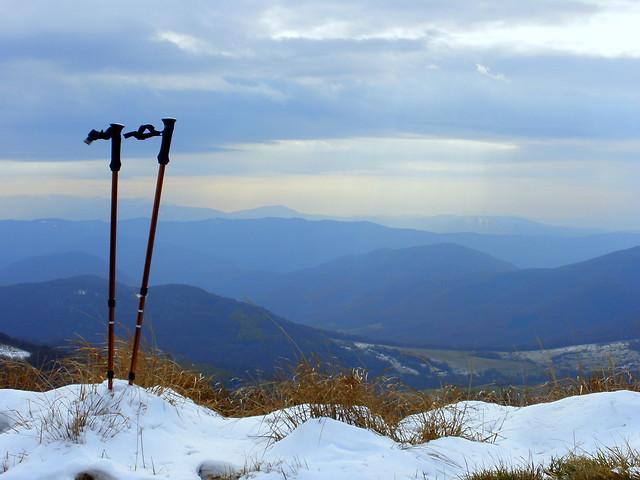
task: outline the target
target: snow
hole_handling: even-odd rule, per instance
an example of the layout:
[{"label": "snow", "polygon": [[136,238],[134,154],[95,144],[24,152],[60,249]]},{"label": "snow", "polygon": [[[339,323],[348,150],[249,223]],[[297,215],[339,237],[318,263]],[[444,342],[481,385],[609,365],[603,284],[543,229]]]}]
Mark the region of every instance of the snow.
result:
[{"label": "snow", "polygon": [[25,359],[31,356],[31,353],[9,345],[0,344],[0,356],[7,358],[16,359]]},{"label": "snow", "polygon": [[[623,391],[572,397],[555,402],[524,407],[508,407],[480,402],[462,402],[440,410],[405,418],[400,427],[406,439],[419,429],[426,416],[447,415],[460,419],[466,427],[464,437],[446,437],[415,446],[397,442],[367,430],[326,418],[313,418],[292,429],[286,422],[286,412],[239,419],[226,418],[168,390],[145,389],[117,380],[111,393],[104,384],[68,386],[42,393],[0,389],[0,468],[6,480],[39,478],[58,479],[92,478],[102,480],[147,479],[167,478],[185,480],[244,474],[244,478],[313,480],[328,479],[452,479],[476,469],[499,465],[517,465],[545,463],[568,452],[591,453],[607,447],[640,448],[640,393]],[[273,432],[289,432],[282,440],[274,441]],[[82,429],[74,429],[74,420],[81,419],[87,426]]]},{"label": "snow", "polygon": [[563,347],[539,349],[528,351],[506,352],[498,352],[501,358],[508,360],[530,361],[540,365],[551,365],[576,369],[581,368],[587,371],[601,368],[614,362],[617,368],[621,370],[638,370],[640,366],[640,353],[637,340],[622,341],[605,343],[574,345]]}]

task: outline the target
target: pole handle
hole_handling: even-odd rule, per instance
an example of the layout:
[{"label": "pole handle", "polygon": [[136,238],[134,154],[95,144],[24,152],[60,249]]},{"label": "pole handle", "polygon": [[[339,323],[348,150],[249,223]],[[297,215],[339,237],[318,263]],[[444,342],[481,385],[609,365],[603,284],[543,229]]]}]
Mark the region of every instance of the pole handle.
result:
[{"label": "pole handle", "polygon": [[164,129],[162,133],[162,138],[160,150],[158,156],[158,160],[159,164],[163,165],[167,165],[170,161],[169,157],[169,153],[173,132],[176,119],[170,118],[163,118],[162,121],[164,125]]},{"label": "pole handle", "polygon": [[94,140],[111,140],[111,158],[109,166],[112,172],[118,172],[121,167],[121,149],[122,137],[121,133],[124,127],[124,125],[116,123],[111,123],[109,128],[105,131],[98,131],[94,129],[90,131],[87,137],[84,141],[89,146]]},{"label": "pole handle", "polygon": [[121,151],[122,137],[121,133],[125,125],[120,124],[112,123],[107,130],[110,136],[112,142],[111,155],[111,161],[109,165],[111,172],[118,172],[122,166],[121,161]]}]

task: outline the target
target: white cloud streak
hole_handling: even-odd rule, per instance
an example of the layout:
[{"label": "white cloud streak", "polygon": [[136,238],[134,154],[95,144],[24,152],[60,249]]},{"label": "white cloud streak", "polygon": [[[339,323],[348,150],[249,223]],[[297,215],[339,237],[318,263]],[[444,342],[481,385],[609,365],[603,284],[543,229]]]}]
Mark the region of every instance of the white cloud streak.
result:
[{"label": "white cloud streak", "polygon": [[465,49],[498,50],[528,55],[546,53],[567,54],[592,57],[617,58],[623,57],[640,58],[640,37],[637,32],[640,21],[640,4],[636,2],[613,2],[606,4],[600,4],[602,10],[590,16],[579,16],[561,23],[527,22],[513,24],[503,20],[492,22],[470,30],[449,31],[443,42],[446,46]]},{"label": "white cloud streak", "polygon": [[489,67],[480,64],[476,64],[476,69],[480,74],[495,80],[508,81],[510,80],[502,73],[496,74],[492,73]]}]

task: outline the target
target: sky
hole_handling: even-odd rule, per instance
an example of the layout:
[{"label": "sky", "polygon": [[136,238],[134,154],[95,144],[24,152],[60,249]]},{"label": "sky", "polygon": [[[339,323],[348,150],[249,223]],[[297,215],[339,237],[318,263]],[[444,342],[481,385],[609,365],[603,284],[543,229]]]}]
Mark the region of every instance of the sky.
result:
[{"label": "sky", "polygon": [[[113,1],[109,3],[81,0],[15,2],[0,0],[0,196],[62,194],[84,197],[110,196],[109,143],[100,140],[88,146],[82,142],[89,130],[121,122],[129,132],[148,122],[161,129],[163,116],[177,119],[163,196],[164,202],[229,211],[282,204],[303,212],[330,215],[514,215],[556,223],[640,229],[640,32],[640,3],[635,0],[349,0],[281,0],[262,2],[253,0]],[[153,196],[159,139],[130,140],[123,141],[120,195],[129,199]]]}]

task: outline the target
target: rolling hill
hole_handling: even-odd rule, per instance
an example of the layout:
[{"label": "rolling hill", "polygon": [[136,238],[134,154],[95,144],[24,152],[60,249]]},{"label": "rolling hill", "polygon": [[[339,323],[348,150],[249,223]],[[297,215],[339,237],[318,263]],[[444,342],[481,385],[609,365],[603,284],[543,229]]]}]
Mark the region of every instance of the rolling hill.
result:
[{"label": "rolling hill", "polygon": [[358,316],[358,309],[366,309],[366,305],[376,305],[376,309],[392,310],[405,303],[410,303],[418,288],[423,296],[427,291],[436,292],[458,283],[495,273],[515,270],[515,266],[485,254],[454,244],[437,244],[403,249],[381,249],[362,255],[350,255],[313,268],[290,273],[265,282],[256,282],[248,295],[250,299],[275,311],[284,316],[306,324],[337,330],[355,330],[370,323],[367,319],[363,322]]},{"label": "rolling hill", "polygon": [[[519,347],[556,346],[634,338],[638,335],[640,314],[640,246],[586,261],[553,269],[514,269],[494,259],[493,264],[487,259],[484,271],[457,271],[442,254],[426,248],[419,253],[435,255],[431,262],[443,261],[435,268],[414,255],[404,276],[388,276],[383,269],[375,269],[377,252],[355,258],[349,257],[316,268],[287,275],[254,297],[269,308],[294,321],[322,328],[329,328],[364,335],[377,340],[465,348],[485,348],[508,349]],[[479,259],[477,252],[464,252],[460,246],[445,246],[452,257],[459,256],[462,265],[471,265],[469,258],[463,259],[462,252]],[[395,255],[415,254],[420,250],[408,249]],[[371,266],[363,271],[351,267],[355,264]],[[352,271],[352,276],[339,273]],[[389,259],[392,252],[383,252]]]},{"label": "rolling hill", "polygon": [[[197,364],[208,364],[240,376],[248,372],[255,374],[256,370],[269,371],[281,360],[299,358],[303,354],[308,357],[312,353],[322,358],[332,359],[344,365],[360,365],[364,363],[374,371],[380,372],[390,365],[375,356],[349,347],[349,342],[336,342],[325,333],[307,326],[298,325],[271,314],[256,306],[211,294],[199,288],[183,285],[165,285],[150,288],[145,315],[144,332],[149,342],[165,351]],[[6,335],[39,344],[61,345],[80,337],[92,342],[105,342],[107,309],[106,304],[107,282],[91,275],[38,283],[20,284],[0,287],[0,323]],[[116,319],[118,323],[117,334],[126,336],[128,330],[133,330],[137,308],[137,298],[132,288],[118,285]]]}]

